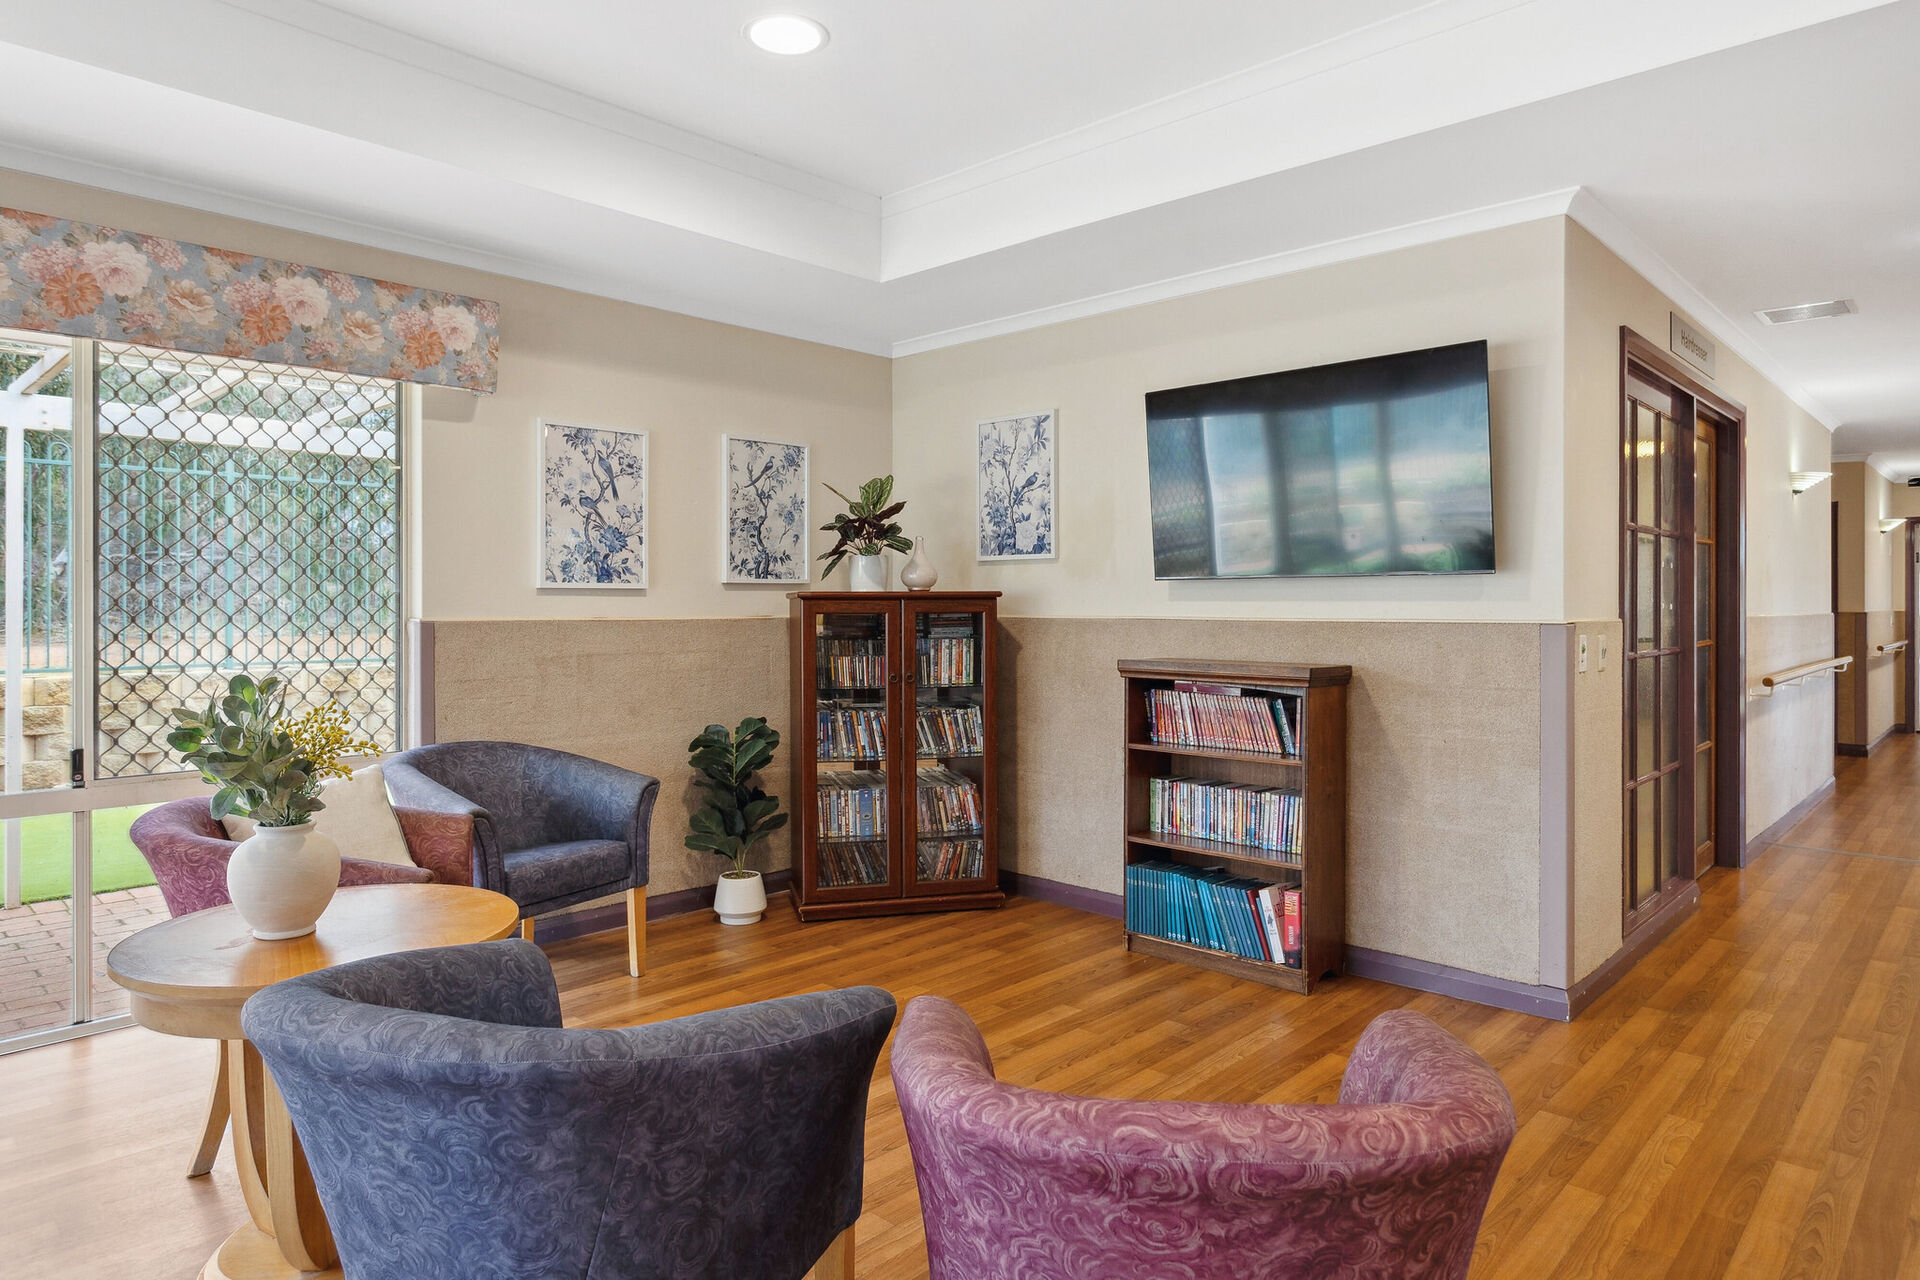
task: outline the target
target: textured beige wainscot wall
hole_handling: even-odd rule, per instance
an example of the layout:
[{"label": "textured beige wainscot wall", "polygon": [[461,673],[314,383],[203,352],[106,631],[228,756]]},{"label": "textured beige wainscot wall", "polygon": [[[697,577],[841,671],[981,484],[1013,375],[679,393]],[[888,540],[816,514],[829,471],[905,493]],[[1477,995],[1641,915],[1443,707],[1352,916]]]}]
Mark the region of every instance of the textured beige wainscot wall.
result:
[{"label": "textured beige wainscot wall", "polygon": [[[613,763],[662,779],[652,827],[652,895],[711,884],[726,865],[714,855],[687,850],[682,842],[694,804],[687,745],[709,722],[733,726],[748,715],[763,715],[783,736],[768,789],[783,795],[787,752],[795,745],[789,732],[786,618],[661,620],[439,620],[434,627],[435,716],[437,740],[500,739],[553,747]],[[750,865],[764,872],[789,865],[788,829],[781,829],[760,846]]]},{"label": "textured beige wainscot wall", "polygon": [[1122,688],[1115,664],[1122,658],[1199,658],[1349,664],[1355,669],[1350,694],[1348,939],[1357,945],[1532,985],[1540,973],[1539,626],[1532,624],[1003,617],[1001,775],[1003,860],[1010,870],[1112,893],[1121,892],[1123,859]]},{"label": "textured beige wainscot wall", "polygon": [[[1834,720],[1835,684],[1831,678],[1821,677],[1776,690],[1772,696],[1747,698],[1747,839],[1752,839],[1833,777],[1832,735]],[[1765,674],[1830,656],[1833,639],[1833,615],[1819,613],[1787,616],[1749,615],[1747,629],[1747,684],[1751,690]]]}]

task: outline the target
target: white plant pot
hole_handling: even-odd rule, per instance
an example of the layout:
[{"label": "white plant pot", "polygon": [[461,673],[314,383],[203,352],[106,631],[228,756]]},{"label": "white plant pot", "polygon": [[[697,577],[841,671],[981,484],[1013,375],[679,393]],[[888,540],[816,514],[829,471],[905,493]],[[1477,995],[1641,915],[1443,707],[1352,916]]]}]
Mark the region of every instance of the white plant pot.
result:
[{"label": "white plant pot", "polygon": [[882,551],[873,555],[854,555],[850,557],[850,589],[856,591],[887,591],[890,568],[888,552]]},{"label": "white plant pot", "polygon": [[722,874],[716,885],[714,908],[722,924],[735,926],[752,924],[760,920],[766,909],[767,902],[762,875],[758,871],[730,872]]},{"label": "white plant pot", "polygon": [[310,934],[336,891],[341,865],[340,851],[332,839],[315,831],[313,822],[292,826],[260,826],[235,848],[227,864],[226,882],[234,906],[256,939],[271,940],[293,938]]}]

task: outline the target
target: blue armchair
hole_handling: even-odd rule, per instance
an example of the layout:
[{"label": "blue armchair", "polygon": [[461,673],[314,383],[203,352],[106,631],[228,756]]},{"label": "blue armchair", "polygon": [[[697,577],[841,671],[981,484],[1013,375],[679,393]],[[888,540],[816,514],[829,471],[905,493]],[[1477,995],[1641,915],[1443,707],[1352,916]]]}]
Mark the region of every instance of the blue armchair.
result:
[{"label": "blue armchair", "polygon": [[277,983],[248,1000],[241,1019],[286,1101],[347,1274],[353,1280],[475,1280],[482,1277],[542,1277],[575,1280],[799,1280],[817,1261],[816,1274],[851,1274],[851,1229],[861,1210],[865,1116],[872,1071],[897,1009],[887,991],[859,988],[790,997],[635,1028],[562,1030],[553,972],[536,946],[515,940],[380,956]]},{"label": "blue armchair", "polygon": [[522,908],[523,936],[532,937],[532,917],[616,893],[626,894],[629,973],[637,978],[643,972],[645,956],[645,898],[650,869],[649,850],[651,816],[658,791],[658,779],[566,752],[522,744],[491,741],[458,741],[418,747],[389,758],[383,770],[395,807],[471,819],[476,884],[511,897]]}]

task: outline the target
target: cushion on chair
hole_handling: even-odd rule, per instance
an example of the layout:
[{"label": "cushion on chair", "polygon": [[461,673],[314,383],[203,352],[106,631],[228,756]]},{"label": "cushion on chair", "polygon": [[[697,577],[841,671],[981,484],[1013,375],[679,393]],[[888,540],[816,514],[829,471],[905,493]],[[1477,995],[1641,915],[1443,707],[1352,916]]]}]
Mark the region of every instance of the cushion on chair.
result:
[{"label": "cushion on chair", "polygon": [[[329,780],[322,785],[322,798],[326,807],[315,815],[315,832],[332,838],[344,857],[404,866],[416,865],[386,792],[380,766],[377,762],[359,767],[350,778]],[[230,840],[243,841],[253,834],[255,823],[247,817],[232,815],[220,820]]]},{"label": "cushion on chair", "polygon": [[585,840],[540,845],[504,854],[507,895],[523,905],[542,902],[626,879],[629,867],[629,853],[625,843],[609,840]]}]

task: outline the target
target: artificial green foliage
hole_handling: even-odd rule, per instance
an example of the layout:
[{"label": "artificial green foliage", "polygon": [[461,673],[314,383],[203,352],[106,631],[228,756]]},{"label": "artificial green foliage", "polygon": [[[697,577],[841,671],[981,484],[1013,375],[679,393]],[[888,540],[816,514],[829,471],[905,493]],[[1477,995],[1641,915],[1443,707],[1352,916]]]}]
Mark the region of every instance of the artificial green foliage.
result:
[{"label": "artificial green foliage", "polygon": [[904,552],[912,551],[912,543],[902,535],[901,526],[892,519],[904,509],[905,502],[891,502],[894,479],[889,475],[870,480],[861,486],[858,499],[851,499],[830,485],[826,487],[849,506],[848,512],[836,514],[821,530],[837,533],[837,542],[819,558],[828,563],[826,572],[831,573],[848,554],[875,555],[889,547]]},{"label": "artificial green foliage", "polygon": [[301,753],[292,736],[282,727],[286,685],[277,675],[257,682],[243,673],[230,679],[226,696],[212,698],[203,714],[181,709],[174,711],[175,726],[167,742],[216,789],[209,809],[216,820],[232,814],[249,817],[261,826],[292,826],[304,823],[325,806],[319,797],[319,780],[312,762]]},{"label": "artificial green foliage", "polygon": [[779,800],[756,785],[755,775],[770,764],[781,737],[763,718],[749,717],[731,733],[721,724],[708,725],[689,745],[690,761],[696,772],[695,785],[705,789],[706,803],[692,814],[686,848],[711,852],[730,859],[736,872],[744,869],[745,858],[752,846],[786,824],[788,815],[778,812]]}]

